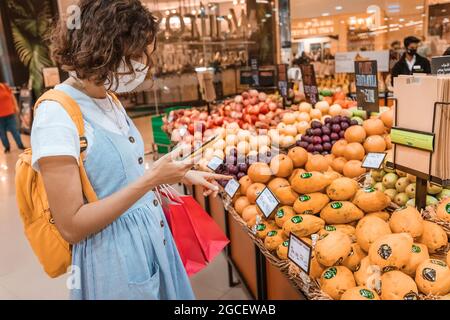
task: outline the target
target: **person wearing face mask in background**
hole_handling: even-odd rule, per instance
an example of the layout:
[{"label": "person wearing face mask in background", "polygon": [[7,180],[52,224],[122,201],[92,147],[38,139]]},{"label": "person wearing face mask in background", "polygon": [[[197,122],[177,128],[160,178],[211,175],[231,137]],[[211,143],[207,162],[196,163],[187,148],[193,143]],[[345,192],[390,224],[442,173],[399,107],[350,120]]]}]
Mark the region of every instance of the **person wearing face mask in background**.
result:
[{"label": "person wearing face mask in background", "polygon": [[431,73],[431,66],[429,60],[417,54],[417,51],[420,41],[421,40],[413,36],[409,36],[404,39],[404,44],[406,52],[402,56],[398,62],[394,66],[391,73],[392,79],[392,84],[394,78],[400,75],[411,75],[415,73],[424,73],[428,74]]},{"label": "person wearing face mask in background", "polygon": [[194,295],[187,275],[164,216],[161,206],[152,190],[159,185],[180,183],[197,184],[205,187],[207,195],[218,191],[216,179],[230,179],[230,177],[191,170],[193,160],[176,160],[179,154],[176,150],[156,161],[149,170],[145,170],[143,141],[139,132],[120,103],[110,91],[121,93],[135,90],[145,79],[150,63],[150,57],[155,48],[157,32],[157,19],[139,0],[79,0],[80,28],[68,29],[65,21],[61,21],[52,33],[52,56],[63,69],[70,72],[71,78],[54,88],[71,97],[79,106],[83,116],[87,146],[83,163],[90,182],[98,198],[95,202],[88,203],[84,200],[78,165],[80,154],[80,141],[75,124],[58,102],[46,100],[41,102],[36,110],[31,136],[33,168],[41,173],[55,226],[65,240],[72,245],[72,264],[79,272],[75,274],[80,280],[80,284],[71,288],[71,299],[193,299]]}]

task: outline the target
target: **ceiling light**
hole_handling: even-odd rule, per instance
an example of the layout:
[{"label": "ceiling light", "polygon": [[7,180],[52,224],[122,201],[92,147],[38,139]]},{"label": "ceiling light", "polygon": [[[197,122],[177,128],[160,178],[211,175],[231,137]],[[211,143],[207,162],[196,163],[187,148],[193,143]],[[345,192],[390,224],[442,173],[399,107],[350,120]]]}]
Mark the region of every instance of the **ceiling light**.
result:
[{"label": "ceiling light", "polygon": [[340,11],[344,8],[341,6],[337,6],[334,8],[338,11]]},{"label": "ceiling light", "polygon": [[400,22],[404,22],[406,20],[404,18],[400,18],[399,21]]},{"label": "ceiling light", "polygon": [[330,13],[322,13],[322,17],[323,15],[325,17],[330,15]]},{"label": "ceiling light", "polygon": [[423,5],[417,5],[416,8],[417,10],[421,10],[425,8],[424,7]]}]

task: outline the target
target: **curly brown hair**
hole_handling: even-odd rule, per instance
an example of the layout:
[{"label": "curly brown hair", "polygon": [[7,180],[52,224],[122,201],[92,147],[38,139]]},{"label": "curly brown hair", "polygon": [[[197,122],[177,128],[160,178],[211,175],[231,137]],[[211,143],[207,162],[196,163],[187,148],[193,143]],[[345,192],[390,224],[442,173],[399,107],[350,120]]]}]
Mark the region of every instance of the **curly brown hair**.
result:
[{"label": "curly brown hair", "polygon": [[[63,18],[58,22],[50,37],[52,58],[66,71],[76,71],[78,78],[92,81],[99,85],[104,84],[107,79],[110,83],[120,75],[127,74],[135,74],[130,60],[146,56],[146,66],[150,66],[151,54],[147,48],[156,40],[158,25],[156,17],[138,0],[80,0],[78,4],[80,11],[80,28],[68,28]],[[129,71],[121,74],[116,73],[123,59]]]}]

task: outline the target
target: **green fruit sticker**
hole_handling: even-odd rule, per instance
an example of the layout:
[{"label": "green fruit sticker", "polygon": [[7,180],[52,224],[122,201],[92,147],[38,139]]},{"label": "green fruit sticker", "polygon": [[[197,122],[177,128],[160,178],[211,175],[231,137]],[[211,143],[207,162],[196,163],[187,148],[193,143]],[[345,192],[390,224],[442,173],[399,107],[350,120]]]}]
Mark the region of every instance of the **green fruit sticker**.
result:
[{"label": "green fruit sticker", "polygon": [[272,231],[268,232],[267,236],[269,237],[273,237],[273,236],[277,235],[277,231]]},{"label": "green fruit sticker", "polygon": [[412,247],[412,252],[415,253],[419,253],[421,252],[421,248],[420,247],[413,244]]},{"label": "green fruit sticker", "polygon": [[450,204],[449,202],[446,206],[446,210],[447,214],[450,214]]},{"label": "green fruit sticker", "polygon": [[332,268],[327,269],[324,273],[323,277],[328,280],[334,278],[337,274],[337,269],[334,267],[330,267]]},{"label": "green fruit sticker", "polygon": [[266,225],[264,224],[258,224],[256,228],[258,232],[259,231],[264,231],[266,229]]},{"label": "green fruit sticker", "polygon": [[285,247],[288,247],[289,245],[289,241],[287,240],[288,241],[285,241],[281,244]]},{"label": "green fruit sticker", "polygon": [[280,218],[284,217],[284,211],[283,209],[279,209],[276,214],[276,217]]},{"label": "green fruit sticker", "polygon": [[307,179],[311,177],[312,177],[312,173],[306,172],[308,173],[303,173],[299,176],[303,179]]},{"label": "green fruit sticker", "polygon": [[430,262],[437,265],[444,267],[446,267],[447,266],[445,262],[441,261],[442,260],[431,259]]},{"label": "green fruit sticker", "polygon": [[335,209],[339,209],[342,208],[343,204],[340,202],[334,202],[331,204],[331,208]]},{"label": "green fruit sticker", "polygon": [[303,195],[299,197],[299,199],[301,202],[305,202],[311,199],[311,197],[307,195]]},{"label": "green fruit sticker", "polygon": [[327,225],[326,227],[325,225],[325,230],[328,231],[336,231],[336,227],[332,225]]},{"label": "green fruit sticker", "polygon": [[359,292],[361,296],[367,299],[370,299],[371,300],[375,298],[374,294],[370,290],[364,289],[360,289]]},{"label": "green fruit sticker", "polygon": [[371,193],[375,191],[375,188],[371,187],[368,187],[363,190],[367,193]]},{"label": "green fruit sticker", "polygon": [[303,218],[299,216],[295,216],[291,218],[291,221],[296,224],[301,223],[303,220]]}]

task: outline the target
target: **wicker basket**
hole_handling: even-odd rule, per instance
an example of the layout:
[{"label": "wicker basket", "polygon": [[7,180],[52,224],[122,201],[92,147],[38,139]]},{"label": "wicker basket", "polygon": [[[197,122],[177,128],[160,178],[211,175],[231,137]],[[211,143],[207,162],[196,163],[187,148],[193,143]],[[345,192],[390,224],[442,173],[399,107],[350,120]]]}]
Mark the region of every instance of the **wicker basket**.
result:
[{"label": "wicker basket", "polygon": [[293,263],[291,262],[288,269],[290,281],[294,283],[297,288],[302,291],[307,298],[311,300],[333,300],[332,298],[321,290],[319,285],[317,281],[311,278]]},{"label": "wicker basket", "polygon": [[450,223],[442,220],[437,217],[436,208],[436,206],[429,206],[424,210],[422,211],[422,215],[425,220],[433,222],[441,226],[447,234],[450,239]]}]

